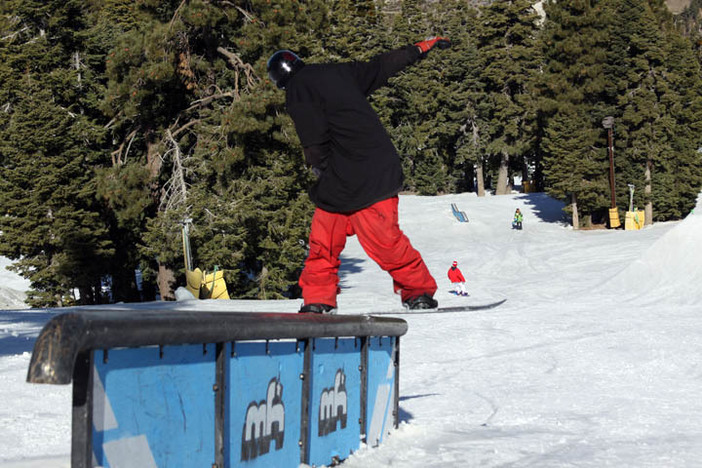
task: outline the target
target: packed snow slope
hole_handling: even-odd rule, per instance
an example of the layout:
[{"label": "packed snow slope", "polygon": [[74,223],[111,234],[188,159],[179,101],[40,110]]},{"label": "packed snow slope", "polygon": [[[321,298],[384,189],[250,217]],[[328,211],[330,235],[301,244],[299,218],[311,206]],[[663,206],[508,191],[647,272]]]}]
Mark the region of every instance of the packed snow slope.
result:
[{"label": "packed snow slope", "polygon": [[[639,231],[574,231],[562,220],[561,204],[540,193],[478,198],[471,194],[434,197],[401,196],[400,225],[423,256],[440,286],[436,296],[441,305],[478,304],[504,298],[508,302],[493,310],[464,313],[406,316],[410,331],[401,339],[400,426],[380,448],[361,448],[343,464],[347,467],[677,467],[699,466],[702,455],[702,323],[702,202],[684,221],[656,224]],[[69,467],[70,437],[70,387],[26,384],[25,378],[33,341],[44,323],[57,311],[16,310],[0,312],[0,391],[4,403],[0,408],[0,467]],[[340,313],[353,314],[399,309],[399,298],[392,293],[392,280],[365,255],[355,238],[350,238],[342,259]],[[175,303],[123,304],[111,307],[246,311],[297,311],[301,301],[188,301]],[[455,259],[467,278],[470,298],[452,296],[446,272]],[[523,231],[511,230],[511,217],[518,206],[525,214]],[[451,202],[467,213],[470,223],[458,223],[451,214]]]},{"label": "packed snow slope", "polygon": [[29,281],[24,279],[18,275],[10,272],[6,268],[11,265],[11,261],[4,257],[0,257],[0,310],[7,309],[18,309],[29,308],[24,303],[26,296],[25,292],[29,287]]}]

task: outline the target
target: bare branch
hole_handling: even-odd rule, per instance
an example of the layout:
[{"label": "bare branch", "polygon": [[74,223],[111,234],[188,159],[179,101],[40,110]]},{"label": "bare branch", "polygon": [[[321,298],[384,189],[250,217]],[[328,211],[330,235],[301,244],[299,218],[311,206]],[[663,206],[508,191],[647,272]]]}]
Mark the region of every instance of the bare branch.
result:
[{"label": "bare branch", "polygon": [[239,6],[225,0],[225,1],[220,2],[224,5],[227,5],[233,7],[243,14],[249,22],[255,22],[255,18],[248,12]]},{"label": "bare branch", "polygon": [[[129,147],[131,146],[132,142],[140,128],[137,128],[130,133],[120,145],[119,148],[111,153],[112,161],[113,166],[121,165],[126,163],[126,158],[129,151]],[[124,161],[122,159],[122,151],[128,139],[129,141],[126,154],[125,152]]]},{"label": "bare branch", "polygon": [[4,41],[5,40],[10,40],[21,33],[29,29],[30,28],[26,26],[21,29],[3,37],[0,37],[0,40]]},{"label": "bare branch", "polygon": [[169,24],[169,31],[177,18],[179,14],[180,10],[185,4],[187,0],[182,0],[181,4],[179,5],[175,11],[173,16]]},{"label": "bare branch", "polygon": [[172,133],[173,138],[190,127],[202,121],[199,119],[195,119],[174,130]]},{"label": "bare branch", "polygon": [[115,117],[111,120],[102,128],[107,129],[108,129],[123,115],[123,111],[119,111]]},{"label": "bare branch", "polygon": [[239,96],[238,84],[239,72],[243,72],[245,77],[246,77],[247,87],[252,88],[256,86],[261,80],[256,74],[255,71],[251,65],[244,62],[237,54],[226,49],[220,46],[216,49],[219,53],[227,58],[230,64],[235,70],[237,74],[236,79],[236,87],[234,92],[237,99]]},{"label": "bare branch", "polygon": [[136,129],[133,133],[132,131],[131,137],[127,146],[127,148],[124,155],[124,163],[126,164],[129,151],[133,141],[136,136],[137,132]]},{"label": "bare branch", "polygon": [[75,118],[77,114],[76,114],[72,112],[66,108],[62,106],[58,106],[58,107],[66,112],[70,117]]},{"label": "bare branch", "polygon": [[185,180],[185,170],[183,164],[186,158],[184,156],[170,129],[166,129],[166,135],[167,142],[171,145],[171,149],[164,154],[163,159],[170,155],[173,162],[173,170],[170,178],[165,184],[163,188],[163,193],[158,211],[166,212],[174,210],[187,203],[187,195],[188,185]]},{"label": "bare branch", "polygon": [[193,101],[190,107],[185,110],[188,111],[198,107],[203,107],[209,105],[213,101],[221,98],[230,97],[234,98],[235,96],[234,92],[226,92],[224,93],[218,94],[205,97],[201,99]]}]

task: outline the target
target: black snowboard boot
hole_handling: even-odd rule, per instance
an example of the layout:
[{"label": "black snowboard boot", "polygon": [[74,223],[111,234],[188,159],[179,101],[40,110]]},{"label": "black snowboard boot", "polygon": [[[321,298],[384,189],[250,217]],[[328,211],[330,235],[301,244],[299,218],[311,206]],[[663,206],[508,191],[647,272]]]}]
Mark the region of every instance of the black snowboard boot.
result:
[{"label": "black snowboard boot", "polygon": [[307,304],[303,305],[299,311],[299,313],[307,313],[328,314],[333,314],[336,312],[336,308],[332,306],[326,304],[316,303],[311,304]]},{"label": "black snowboard boot", "polygon": [[422,309],[432,309],[438,307],[438,302],[429,295],[425,293],[419,296],[412,297],[402,303],[406,308],[411,310]]}]

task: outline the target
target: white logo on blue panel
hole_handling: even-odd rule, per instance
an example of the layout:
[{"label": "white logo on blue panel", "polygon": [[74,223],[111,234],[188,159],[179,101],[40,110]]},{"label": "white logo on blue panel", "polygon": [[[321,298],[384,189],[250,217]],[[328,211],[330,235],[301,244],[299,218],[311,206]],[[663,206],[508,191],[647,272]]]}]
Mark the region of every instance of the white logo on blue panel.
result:
[{"label": "white logo on blue panel", "polygon": [[342,369],[338,369],[336,373],[333,387],[323,389],[320,399],[320,405],[318,423],[318,436],[324,436],[337,430],[337,423],[340,423],[341,429],[345,428],[347,423],[347,404],[346,377]]},{"label": "white logo on blue panel", "polygon": [[279,450],[283,447],[285,423],[285,411],[282,399],[283,386],[278,378],[272,378],[268,385],[266,399],[259,402],[253,401],[248,406],[242,435],[241,460],[247,461],[269,452],[271,441],[275,441],[275,450]]}]

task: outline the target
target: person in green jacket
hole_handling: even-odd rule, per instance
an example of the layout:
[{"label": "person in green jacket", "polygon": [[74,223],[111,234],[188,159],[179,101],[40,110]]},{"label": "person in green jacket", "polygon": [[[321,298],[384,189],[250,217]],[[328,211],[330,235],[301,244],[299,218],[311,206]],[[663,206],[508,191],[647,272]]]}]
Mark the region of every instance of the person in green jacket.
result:
[{"label": "person in green jacket", "polygon": [[522,229],[523,215],[521,212],[519,208],[517,208],[515,212],[513,221],[512,225],[513,229],[516,229],[520,230]]}]

